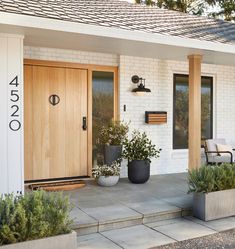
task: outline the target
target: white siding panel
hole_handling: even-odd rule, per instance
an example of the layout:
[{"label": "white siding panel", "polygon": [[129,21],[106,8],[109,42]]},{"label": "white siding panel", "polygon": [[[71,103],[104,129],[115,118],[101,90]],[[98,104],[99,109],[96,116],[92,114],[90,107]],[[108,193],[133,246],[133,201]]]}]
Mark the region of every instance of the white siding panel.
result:
[{"label": "white siding panel", "polygon": [[0,36],[0,117],[1,115],[0,122],[0,193],[7,193],[8,191],[8,169],[7,164],[8,166],[7,157],[7,134],[8,130],[7,121],[8,117],[7,108],[7,39],[5,38],[1,38]]},{"label": "white siding panel", "polygon": [[[22,123],[22,108],[23,110],[22,101],[23,84],[22,75],[22,66],[23,60],[22,62],[21,39],[19,38],[8,38],[8,82],[7,80],[8,88],[8,125],[12,120],[16,120],[21,124],[21,128],[17,131],[13,131],[10,129],[8,129],[8,161],[9,179],[8,177],[9,185],[9,191],[11,192],[22,191],[22,166],[23,168],[22,161],[22,134],[23,130]],[[11,97],[11,90],[15,90],[18,91],[19,97],[19,101],[15,103],[10,101]],[[17,76],[19,85],[16,87],[8,84]],[[11,114],[17,109],[12,107],[19,106],[19,111],[15,114],[20,116],[18,117],[11,117]]]},{"label": "white siding panel", "polygon": [[[16,193],[23,192],[23,184],[24,180],[23,175],[23,39],[22,37],[11,35],[0,35],[0,106],[0,113],[1,117],[0,122],[0,194],[9,193]],[[21,128],[17,131],[12,131],[9,126],[10,121],[16,119],[21,124]],[[17,75],[19,84],[20,85],[16,86],[8,85]],[[15,102],[11,101],[11,97],[15,100],[16,96],[11,96],[11,90],[12,90],[19,95],[19,100]],[[17,108],[19,108],[16,114],[16,118],[11,116]],[[16,106],[12,108],[13,104]]]}]

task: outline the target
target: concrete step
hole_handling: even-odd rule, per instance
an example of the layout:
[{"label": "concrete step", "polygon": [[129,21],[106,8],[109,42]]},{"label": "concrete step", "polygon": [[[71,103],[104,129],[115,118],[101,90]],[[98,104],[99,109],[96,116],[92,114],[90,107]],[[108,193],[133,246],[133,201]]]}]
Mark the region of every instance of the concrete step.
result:
[{"label": "concrete step", "polygon": [[76,221],[73,226],[73,228],[77,233],[79,235],[83,235],[90,234],[98,232],[102,232],[115,229],[129,227],[138,225],[151,223],[153,222],[165,220],[182,217],[191,215],[193,211],[189,208],[179,208],[176,210],[159,212],[139,213],[139,215],[135,217],[131,216],[129,216],[117,219],[99,220],[95,220],[87,222],[88,223],[83,222],[79,222],[79,217]]}]

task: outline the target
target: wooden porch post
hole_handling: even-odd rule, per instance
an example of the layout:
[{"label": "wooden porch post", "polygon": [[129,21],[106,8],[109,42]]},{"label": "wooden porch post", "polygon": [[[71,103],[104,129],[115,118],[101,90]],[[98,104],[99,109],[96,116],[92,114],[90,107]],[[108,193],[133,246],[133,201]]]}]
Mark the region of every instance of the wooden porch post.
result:
[{"label": "wooden porch post", "polygon": [[189,156],[188,161],[189,170],[197,168],[201,166],[201,67],[202,55],[188,55],[189,63],[189,135],[188,141],[189,147]]}]

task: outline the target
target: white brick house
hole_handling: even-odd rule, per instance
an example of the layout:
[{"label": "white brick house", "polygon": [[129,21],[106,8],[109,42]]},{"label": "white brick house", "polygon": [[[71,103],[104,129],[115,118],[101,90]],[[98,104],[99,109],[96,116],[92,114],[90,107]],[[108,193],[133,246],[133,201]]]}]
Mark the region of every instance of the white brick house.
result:
[{"label": "white brick house", "polygon": [[[151,174],[162,174],[184,172],[188,170],[189,158],[187,148],[174,148],[173,144],[174,134],[174,75],[194,75],[195,66],[189,73],[188,55],[202,56],[201,75],[212,79],[212,89],[211,137],[224,138],[235,146],[235,100],[235,24],[203,18],[185,15],[113,0],[100,1],[92,0],[86,5],[86,1],[78,0],[71,6],[68,1],[58,1],[57,6],[51,1],[18,0],[6,1],[2,0],[0,4],[0,96],[0,112],[2,117],[0,121],[0,193],[23,191],[24,180],[39,180],[45,178],[73,177],[75,173],[68,173],[65,168],[66,175],[50,175],[50,170],[46,168],[63,160],[67,161],[66,153],[63,157],[60,152],[66,150],[71,144],[71,140],[67,143],[58,137],[60,126],[66,118],[56,114],[51,114],[53,118],[41,116],[37,118],[37,112],[52,112],[49,106],[44,108],[43,102],[37,102],[41,95],[36,93],[38,86],[27,86],[26,82],[34,81],[41,85],[39,80],[41,69],[52,68],[61,69],[59,75],[67,81],[68,72],[75,68],[87,73],[84,79],[88,84],[87,88],[79,98],[87,97],[88,101],[81,100],[82,110],[81,117],[86,116],[88,124],[86,151],[80,152],[79,157],[74,159],[84,161],[86,169],[81,170],[81,176],[89,176],[92,165],[92,156],[91,135],[92,105],[90,101],[92,97],[92,72],[113,72],[117,85],[113,87],[114,92],[115,112],[119,119],[129,122],[131,130],[138,129],[146,131],[156,145],[162,148],[161,158],[153,161],[151,167]],[[150,125],[145,123],[145,111],[167,111],[167,123],[159,125]],[[133,74],[145,78],[147,87],[151,89],[151,93],[141,96],[137,96],[130,91],[135,87],[131,80]],[[57,91],[61,101],[63,101],[63,93],[58,85],[52,91]],[[191,134],[191,138],[200,142],[201,138],[195,134]],[[122,177],[126,176],[126,166],[123,162]],[[26,169],[31,173],[26,172],[25,163],[36,165]],[[40,163],[45,163],[45,169],[39,171]],[[52,158],[56,150],[60,158]],[[50,98],[50,89],[43,85]],[[56,141],[50,141],[53,131]],[[68,103],[67,99],[64,108],[66,115]],[[195,152],[196,158],[200,152],[199,147]],[[68,138],[71,134],[65,133],[64,138]],[[35,128],[29,128],[30,121]],[[57,148],[51,153],[51,146]],[[65,144],[62,149],[59,144]],[[50,15],[46,9],[50,9]],[[200,107],[201,103],[195,103]],[[193,79],[195,84],[197,79]],[[197,117],[197,112],[193,116]]]}]

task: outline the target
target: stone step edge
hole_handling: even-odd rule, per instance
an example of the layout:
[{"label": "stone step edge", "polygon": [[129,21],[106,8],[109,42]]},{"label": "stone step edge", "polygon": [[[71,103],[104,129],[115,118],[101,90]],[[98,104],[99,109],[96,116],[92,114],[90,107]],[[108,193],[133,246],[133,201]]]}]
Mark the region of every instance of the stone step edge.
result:
[{"label": "stone step edge", "polygon": [[192,215],[192,209],[189,209],[185,208],[187,209],[176,210],[178,211],[162,212],[158,212],[145,215],[142,215],[142,217],[128,217],[121,219],[112,220],[101,222],[87,224],[75,225],[72,229],[76,231],[78,235],[83,235],[111,230],[121,228],[133,226],[143,224],[147,224],[152,222],[170,219],[182,217]]}]

